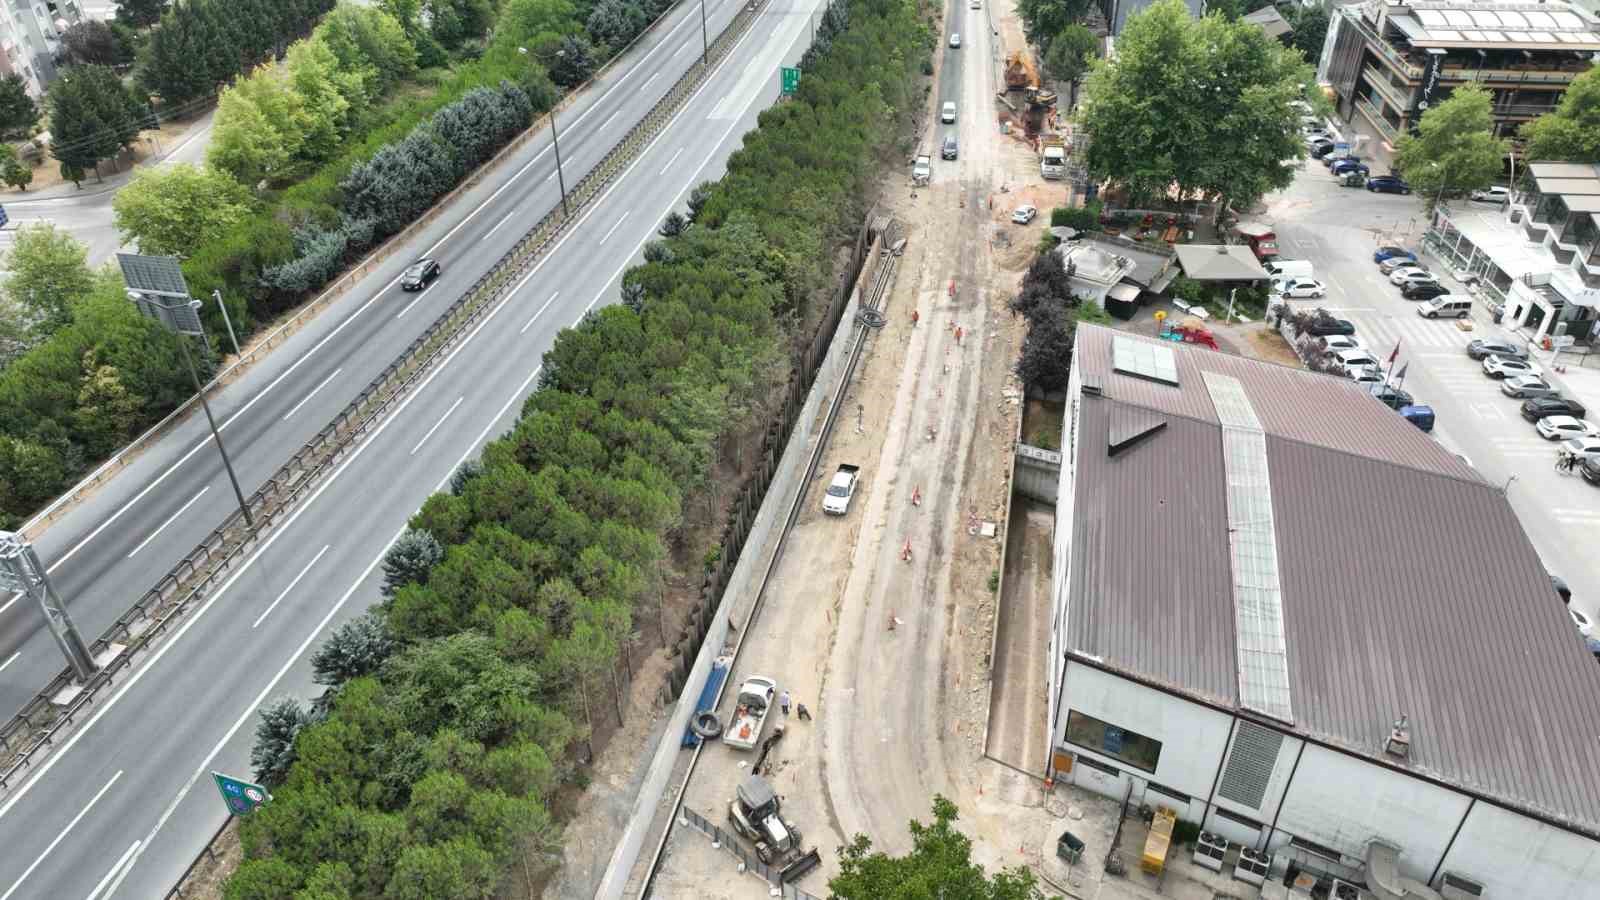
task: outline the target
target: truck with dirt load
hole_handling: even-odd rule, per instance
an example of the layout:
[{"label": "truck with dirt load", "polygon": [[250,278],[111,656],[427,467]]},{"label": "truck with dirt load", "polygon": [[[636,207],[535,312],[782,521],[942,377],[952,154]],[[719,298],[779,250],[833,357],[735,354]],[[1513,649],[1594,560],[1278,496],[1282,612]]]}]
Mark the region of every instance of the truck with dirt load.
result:
[{"label": "truck with dirt load", "polygon": [[733,747],[742,750],[751,750],[759,743],[764,724],[773,703],[776,692],[776,681],[767,676],[751,676],[741,685],[735,710],[723,734],[723,741]]},{"label": "truck with dirt load", "polygon": [[838,468],[826,490],[823,502],[823,512],[832,515],[845,515],[847,511],[859,478],[859,466],[842,464]]},{"label": "truck with dirt load", "polygon": [[1059,135],[1045,135],[1040,137],[1041,155],[1040,171],[1043,178],[1049,180],[1056,180],[1064,178],[1066,173],[1066,148],[1065,143]]},{"label": "truck with dirt load", "polygon": [[767,866],[780,866],[779,877],[784,884],[793,881],[820,865],[820,856],[815,848],[802,852],[801,847],[802,838],[798,828],[781,816],[781,801],[767,780],[752,773],[737,785],[735,799],[729,803],[729,821],[734,831],[754,844],[758,859]]}]

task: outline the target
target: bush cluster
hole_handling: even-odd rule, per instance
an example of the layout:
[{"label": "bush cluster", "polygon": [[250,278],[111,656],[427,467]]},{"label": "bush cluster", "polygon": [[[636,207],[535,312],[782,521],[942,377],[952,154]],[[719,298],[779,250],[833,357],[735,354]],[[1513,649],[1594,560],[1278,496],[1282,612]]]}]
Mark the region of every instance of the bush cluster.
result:
[{"label": "bush cluster", "polygon": [[1010,304],[1013,311],[1022,313],[1029,325],[1016,371],[1026,386],[1049,392],[1063,390],[1067,386],[1075,340],[1075,323],[1079,321],[1103,322],[1109,320],[1098,304],[1083,301],[1071,288],[1072,271],[1053,248],[1038,253],[1025,274],[1020,291]]},{"label": "bush cluster", "polygon": [[[369,616],[334,633],[313,659],[319,680],[333,689],[322,714],[274,705],[262,717],[257,750],[258,773],[275,783],[274,799],[244,823],[245,861],[225,886],[227,898],[478,898],[492,896],[513,854],[551,850],[558,840],[549,800],[559,784],[581,782],[569,751],[614,704],[612,673],[643,602],[658,593],[669,542],[679,536],[686,490],[710,494],[723,443],[752,428],[783,370],[784,309],[794,303],[790,279],[813,269],[790,258],[786,247],[823,246],[860,222],[859,188],[890,148],[890,137],[910,105],[887,106],[883,97],[910,97],[916,52],[927,40],[911,0],[850,0],[852,25],[833,37],[831,52],[813,60],[796,99],[766,113],[747,143],[763,150],[734,154],[723,182],[696,189],[692,221],[625,277],[631,302],[604,307],[558,337],[517,425],[421,508],[384,562],[384,598]],[[785,243],[768,238],[764,211],[787,200]],[[885,113],[876,119],[856,115],[866,107]]]}]

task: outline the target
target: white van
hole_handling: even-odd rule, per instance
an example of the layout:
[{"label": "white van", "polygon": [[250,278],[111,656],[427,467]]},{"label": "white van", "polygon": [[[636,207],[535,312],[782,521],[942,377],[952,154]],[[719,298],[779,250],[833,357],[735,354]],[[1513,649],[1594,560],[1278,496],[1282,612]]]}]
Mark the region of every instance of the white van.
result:
[{"label": "white van", "polygon": [[942,106],[941,121],[944,123],[952,123],[956,122],[957,116],[957,109],[956,104],[952,101],[945,101]]},{"label": "white van", "polygon": [[1455,294],[1444,294],[1425,301],[1418,308],[1418,315],[1427,318],[1466,318],[1471,314],[1472,300],[1470,296]]},{"label": "white van", "polygon": [[1273,280],[1283,280],[1295,278],[1308,279],[1314,279],[1313,263],[1306,260],[1274,259],[1264,263],[1263,266]]}]

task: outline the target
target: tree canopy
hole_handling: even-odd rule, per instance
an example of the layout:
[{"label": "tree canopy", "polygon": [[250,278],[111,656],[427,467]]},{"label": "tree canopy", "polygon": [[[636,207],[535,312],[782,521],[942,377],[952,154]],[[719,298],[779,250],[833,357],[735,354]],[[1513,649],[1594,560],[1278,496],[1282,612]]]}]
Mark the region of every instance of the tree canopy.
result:
[{"label": "tree canopy", "polygon": [[1293,181],[1294,162],[1306,153],[1298,130],[1298,114],[1289,103],[1302,95],[1313,74],[1296,53],[1267,37],[1261,28],[1214,13],[1194,21],[1181,0],[1161,0],[1131,17],[1118,40],[1115,59],[1098,62],[1087,84],[1080,118],[1092,137],[1087,159],[1091,172],[1126,188],[1136,200],[1165,197],[1174,192],[1184,197],[1202,196],[1219,201],[1219,214],[1228,204],[1246,206]]},{"label": "tree canopy", "polygon": [[1528,161],[1558,161],[1588,163],[1600,162],[1600,67],[1592,67],[1575,78],[1567,88],[1555,110],[1524,124],[1519,135],[1525,143],[1523,154]]},{"label": "tree canopy", "polygon": [[1449,97],[1429,108],[1419,121],[1416,133],[1401,135],[1394,163],[1413,189],[1425,197],[1430,209],[1440,198],[1487,187],[1504,171],[1508,142],[1492,136],[1493,116],[1489,92],[1475,85],[1467,85],[1454,90]]},{"label": "tree canopy", "polygon": [[914,846],[909,854],[897,858],[872,849],[871,840],[865,835],[857,835],[849,845],[839,848],[840,873],[828,881],[829,894],[837,900],[1037,900],[1042,897],[1034,874],[1022,865],[989,876],[971,859],[972,841],[953,826],[958,817],[958,808],[943,796],[935,796],[932,806],[934,822],[926,825],[914,819],[908,824]]},{"label": "tree canopy", "polygon": [[26,84],[19,74],[9,73],[0,78],[0,136],[12,139],[30,137],[40,118],[40,111],[33,98],[29,95]]},{"label": "tree canopy", "polygon": [[52,154],[66,167],[82,170],[94,169],[101,161],[114,158],[121,150],[134,142],[146,121],[146,108],[108,67],[95,65],[69,67],[52,84],[48,93]]},{"label": "tree canopy", "polygon": [[113,202],[115,224],[125,240],[136,243],[141,253],[164,255],[187,256],[195,246],[213,238],[239,222],[249,211],[249,198],[241,186],[229,176],[208,167],[197,167],[186,162],[140,169],[129,183],[116,193]]}]

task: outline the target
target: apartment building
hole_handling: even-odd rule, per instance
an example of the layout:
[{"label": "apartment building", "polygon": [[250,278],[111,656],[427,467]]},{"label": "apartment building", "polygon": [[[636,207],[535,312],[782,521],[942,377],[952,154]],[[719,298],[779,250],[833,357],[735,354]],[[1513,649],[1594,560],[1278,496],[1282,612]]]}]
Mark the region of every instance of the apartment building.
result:
[{"label": "apartment building", "polygon": [[1554,109],[1570,81],[1590,67],[1600,46],[1600,20],[1578,6],[1559,0],[1540,2],[1485,2],[1470,0],[1369,0],[1333,9],[1328,40],[1319,67],[1319,79],[1331,87],[1340,116],[1351,123],[1364,145],[1357,151],[1387,163],[1399,136],[1414,128],[1427,108],[1463,85],[1478,83],[1492,94],[1496,134],[1510,136],[1525,122]]},{"label": "apartment building", "polygon": [[58,69],[56,59],[61,50],[59,39],[61,32],[82,20],[83,15],[78,0],[0,0],[0,74],[20,74],[33,95],[39,96],[56,76]]}]

